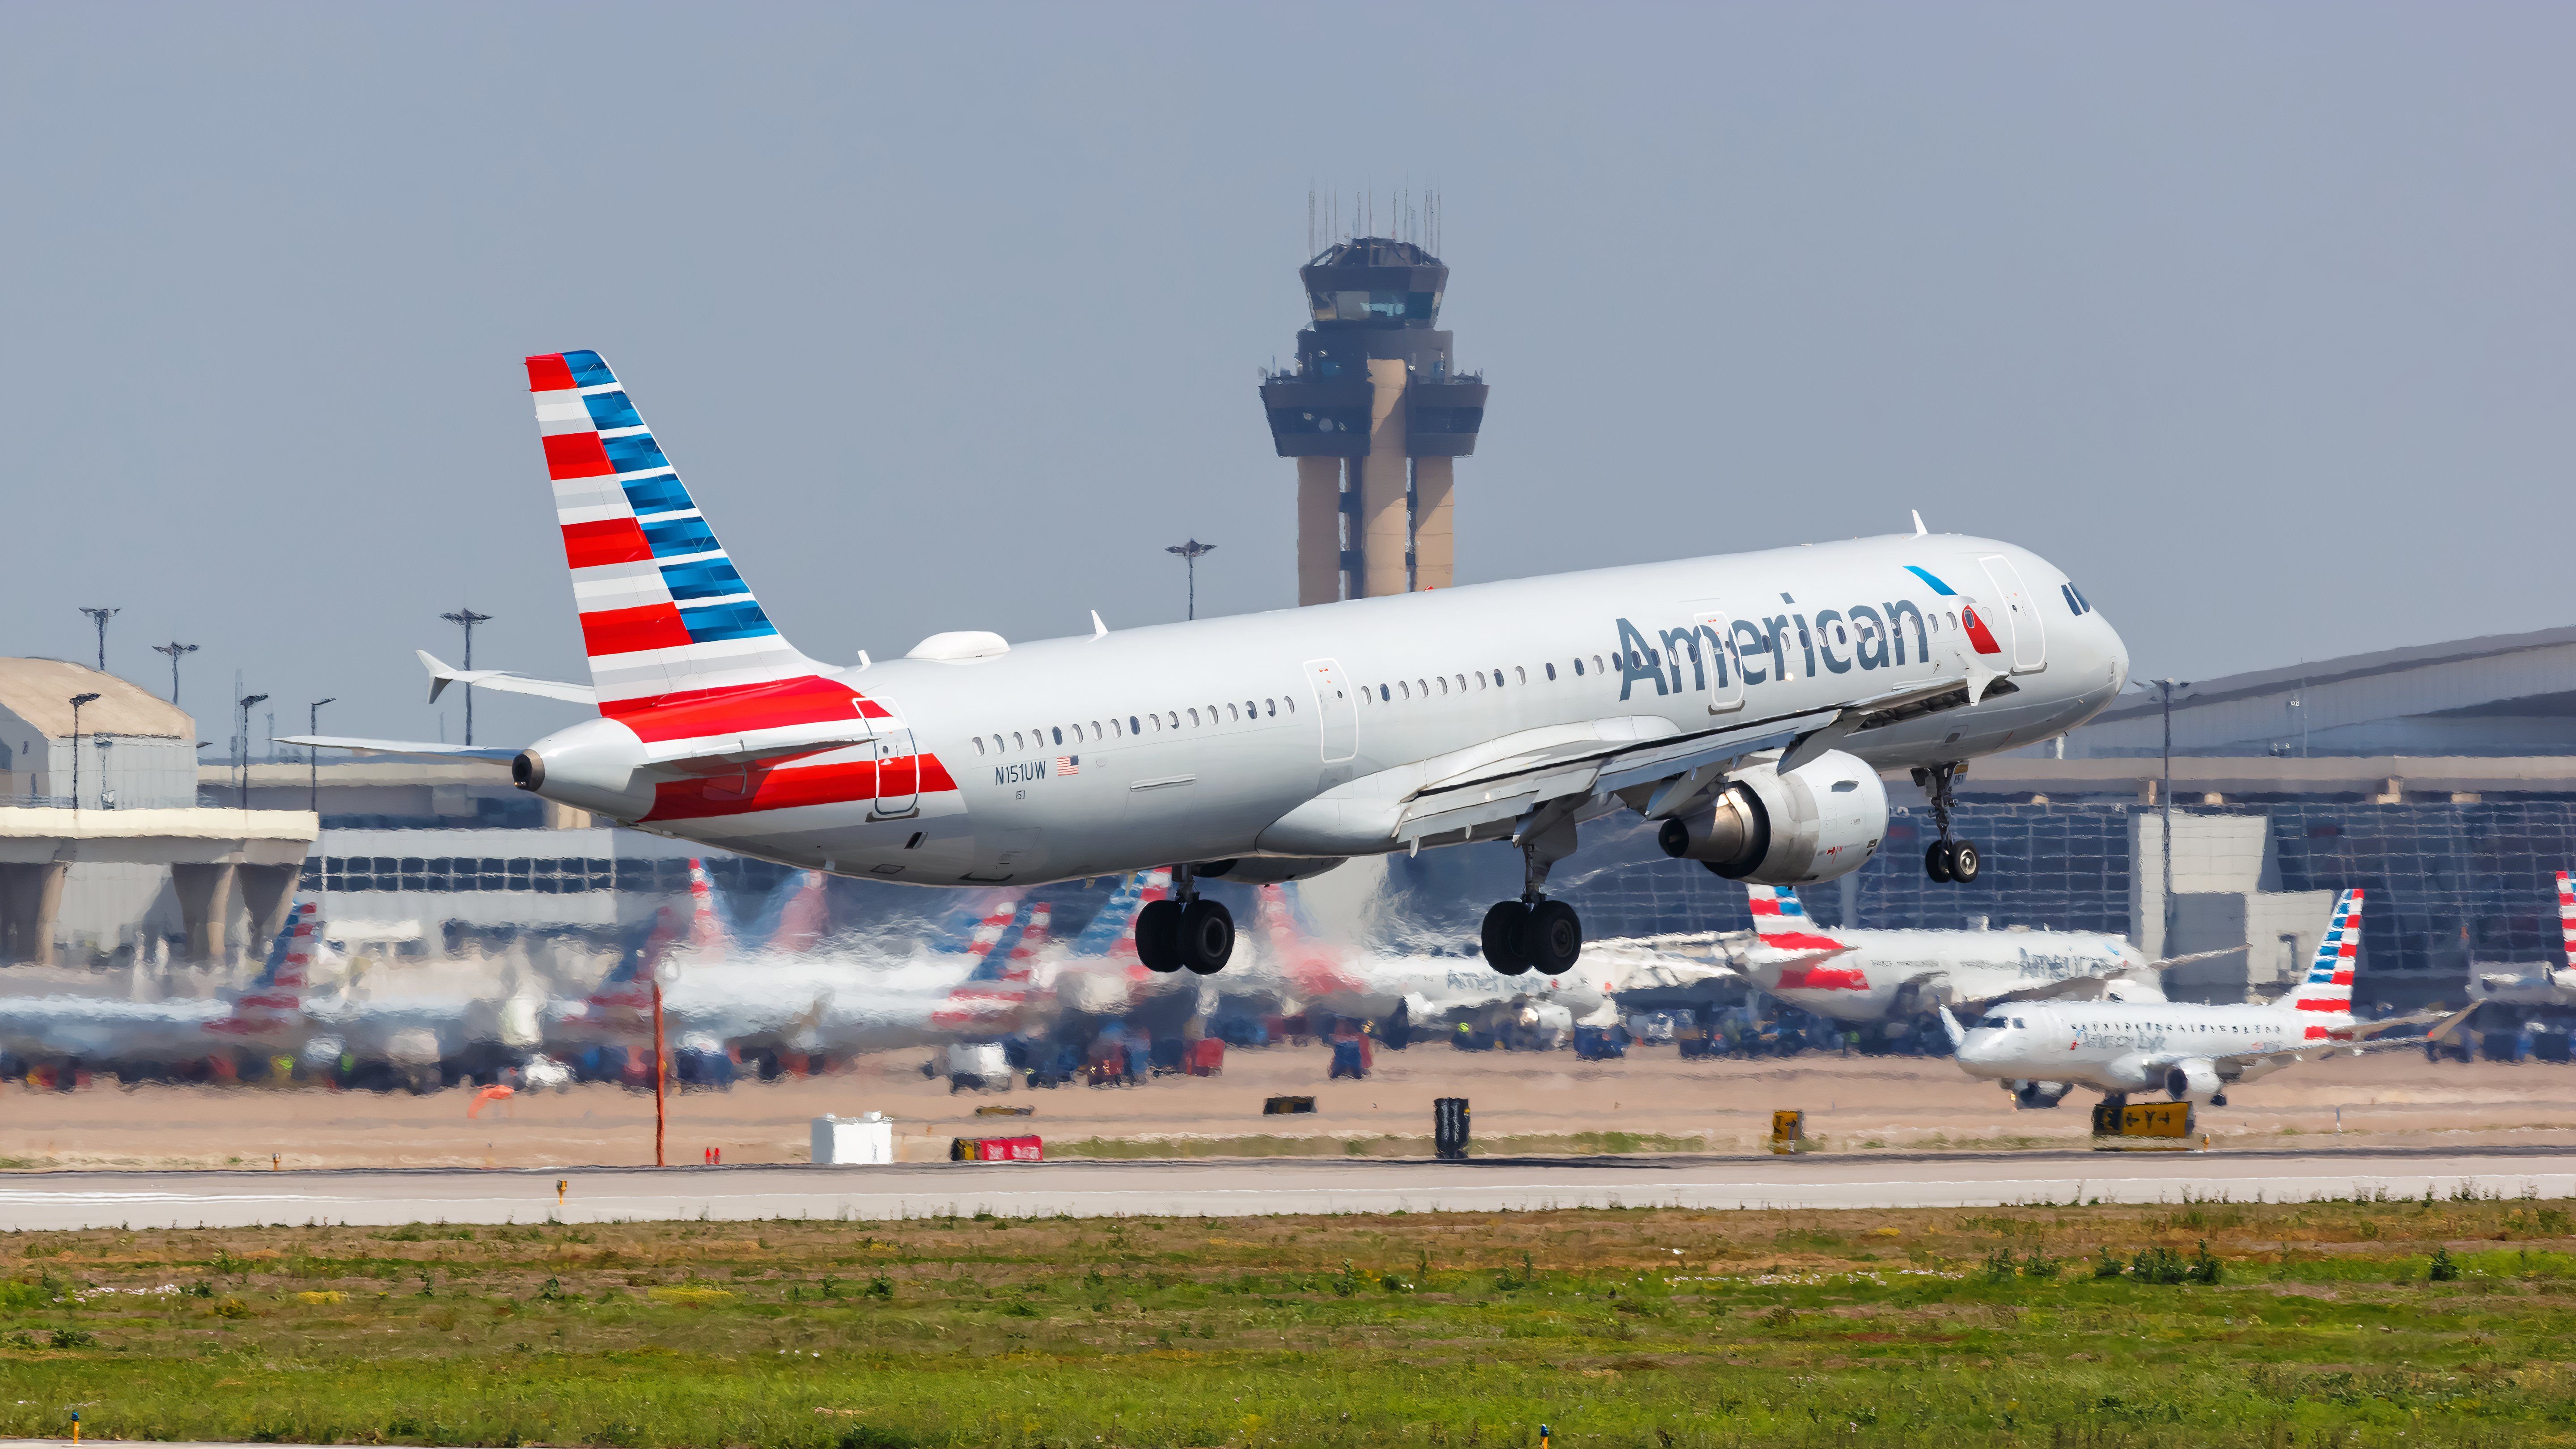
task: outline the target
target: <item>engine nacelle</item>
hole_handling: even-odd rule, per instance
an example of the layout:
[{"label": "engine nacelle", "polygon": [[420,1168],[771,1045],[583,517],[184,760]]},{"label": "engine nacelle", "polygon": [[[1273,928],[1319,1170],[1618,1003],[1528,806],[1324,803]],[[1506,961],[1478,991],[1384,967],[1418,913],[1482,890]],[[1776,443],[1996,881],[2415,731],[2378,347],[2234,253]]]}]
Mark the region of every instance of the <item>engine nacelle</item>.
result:
[{"label": "engine nacelle", "polygon": [[1869,861],[1885,836],[1888,808],[1885,788],[1874,769],[1850,753],[1831,750],[1792,771],[1780,772],[1776,752],[1735,772],[1714,802],[1666,821],[1657,838],[1668,856],[1698,860],[1721,877],[1773,885],[1807,885],[1844,876]]},{"label": "engine nacelle", "polygon": [[2222,1094],[2225,1089],[2213,1062],[2203,1057],[2174,1063],[2164,1073],[2164,1088],[2173,1100],[2207,1104]]}]

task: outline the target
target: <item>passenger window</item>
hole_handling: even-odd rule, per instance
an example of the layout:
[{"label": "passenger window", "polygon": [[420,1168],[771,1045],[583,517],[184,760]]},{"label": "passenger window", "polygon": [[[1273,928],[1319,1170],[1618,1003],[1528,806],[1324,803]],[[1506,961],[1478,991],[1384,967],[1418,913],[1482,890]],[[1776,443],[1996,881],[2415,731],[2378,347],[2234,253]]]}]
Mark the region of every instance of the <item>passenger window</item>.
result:
[{"label": "passenger window", "polygon": [[1378,688],[1377,692],[1379,699],[1383,702],[1387,701],[1389,697],[1388,687],[1382,683]]},{"label": "passenger window", "polygon": [[1449,692],[1449,682],[1447,677],[1438,677],[1438,692],[1444,696]]},{"label": "passenger window", "polygon": [[1557,678],[1556,668],[1551,661],[1543,665],[1545,676],[1550,682]]},{"label": "passenger window", "polygon": [[1265,698],[1265,717],[1275,717],[1277,713],[1276,700]]},{"label": "passenger window", "polygon": [[1515,666],[1513,672],[1516,682],[1523,685],[1527,683],[1525,667]]},{"label": "passenger window", "polygon": [[1957,613],[1953,612],[1945,615],[1947,622],[1949,628],[1956,629],[1959,625],[1959,619]]},{"label": "passenger window", "polygon": [[1397,687],[1402,698],[1409,700],[1411,697],[1411,690],[1409,685],[1399,680]]},{"label": "passenger window", "polygon": [[1595,671],[1599,672],[1605,669],[1601,656],[1595,655],[1592,660]]},{"label": "passenger window", "polygon": [[[1237,721],[1241,718],[1235,706],[1229,702],[1226,706],[1227,717],[1229,721]],[[1213,708],[1210,713],[1213,715]]]},{"label": "passenger window", "polygon": [[1061,728],[1056,728],[1053,732],[1053,741],[1057,744],[1061,745],[1064,741],[1063,733]]},{"label": "passenger window", "polygon": [[1139,726],[1139,719],[1132,715],[1127,723],[1128,733],[1132,736],[1142,732]]},{"label": "passenger window", "polygon": [[1415,685],[1421,697],[1427,700],[1432,696],[1427,680],[1417,678]]},{"label": "passenger window", "polygon": [[1095,721],[1090,724],[1091,733],[1090,738],[1096,742],[1104,737],[1101,722]]},{"label": "passenger window", "polygon": [[986,752],[982,737],[978,736],[973,738],[973,745],[977,754],[982,755]]},{"label": "passenger window", "polygon": [[1577,657],[1573,662],[1573,667],[1575,674],[1579,677],[1585,673],[1584,664],[1581,658]]},{"label": "passenger window", "polygon": [[1015,731],[1012,736],[1014,749],[1025,749],[1025,742],[1024,738],[1020,733]]},{"label": "passenger window", "polygon": [[1200,723],[1199,718],[1199,713],[1196,708],[1192,708],[1187,711],[1190,724],[1195,727]]},{"label": "passenger window", "polygon": [[1168,721],[1169,727],[1176,729],[1180,728],[1180,720],[1178,712],[1169,712],[1166,717]]},{"label": "passenger window", "polygon": [[1257,719],[1261,716],[1254,701],[1248,700],[1243,705],[1246,719]]},{"label": "passenger window", "polygon": [[1460,674],[1454,678],[1458,689],[1462,694],[1466,688],[1466,678],[1464,674]]}]

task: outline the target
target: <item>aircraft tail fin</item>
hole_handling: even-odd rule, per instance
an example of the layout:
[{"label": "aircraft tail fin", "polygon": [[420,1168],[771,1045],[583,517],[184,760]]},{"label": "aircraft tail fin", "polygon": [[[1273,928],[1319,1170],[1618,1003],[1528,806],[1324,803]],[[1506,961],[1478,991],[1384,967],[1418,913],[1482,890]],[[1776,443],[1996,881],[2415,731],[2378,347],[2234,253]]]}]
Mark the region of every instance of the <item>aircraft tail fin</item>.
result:
[{"label": "aircraft tail fin", "polygon": [[1107,959],[1120,964],[1142,965],[1135,946],[1135,917],[1144,905],[1166,898],[1169,894],[1170,873],[1166,868],[1138,872],[1128,877],[1072,944],[1071,955],[1087,959]]},{"label": "aircraft tail fin", "polygon": [[230,1014],[215,1029],[236,1034],[261,1034],[277,1031],[302,1016],[304,997],[311,984],[311,968],[322,943],[319,904],[309,899],[295,905],[273,942],[261,972],[235,1000]]},{"label": "aircraft tail fin", "polygon": [[1052,903],[1041,901],[1031,905],[1019,938],[1008,952],[1001,971],[1002,979],[1023,982],[1033,979],[1040,956],[1050,943]]},{"label": "aircraft tail fin", "polygon": [[1813,927],[1794,888],[1752,884],[1746,886],[1757,938],[1765,948],[1806,953],[1847,949],[1845,943]]},{"label": "aircraft tail fin", "polygon": [[[821,667],[793,647],[775,628],[609,366],[592,350],[528,356],[526,366],[598,705],[611,718],[820,674]],[[848,718],[851,691],[836,685],[840,718]]]},{"label": "aircraft tail fin", "polygon": [[691,858],[688,863],[692,913],[687,943],[693,953],[703,961],[722,956],[728,943],[729,933],[720,915],[717,899],[710,875],[700,858]]},{"label": "aircraft tail fin", "polygon": [[2288,1005],[2305,1027],[2303,1037],[2323,1040],[2337,1026],[2349,1027],[2352,1017],[2353,985],[2360,936],[2364,891],[2360,888],[2347,889],[2338,900],[2306,978],[2290,994]]},{"label": "aircraft tail fin", "polygon": [[2576,970],[2576,877],[2566,870],[2556,873],[2556,882],[2565,958],[2569,969]]}]

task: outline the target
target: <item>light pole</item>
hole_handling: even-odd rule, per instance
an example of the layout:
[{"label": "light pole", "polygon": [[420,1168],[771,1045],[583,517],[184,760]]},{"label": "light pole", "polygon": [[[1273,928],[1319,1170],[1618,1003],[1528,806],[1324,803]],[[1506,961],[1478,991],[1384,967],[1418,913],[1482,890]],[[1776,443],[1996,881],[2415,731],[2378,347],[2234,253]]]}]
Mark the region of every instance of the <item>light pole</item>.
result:
[{"label": "light pole", "polygon": [[240,753],[236,765],[240,808],[247,811],[247,774],[249,754],[249,739],[248,732],[251,707],[268,699],[266,694],[244,696],[237,701],[240,714]]},{"label": "light pole", "polygon": [[172,686],[171,702],[175,705],[179,700],[179,664],[181,657],[188,653],[196,652],[201,646],[173,641],[168,644],[151,646],[155,652],[160,652],[171,658]]},{"label": "light pole", "polygon": [[97,666],[101,673],[105,673],[104,642],[109,620],[122,610],[118,608],[94,607],[81,607],[79,611],[91,618],[95,623],[98,637]]},{"label": "light pole", "polygon": [[1188,572],[1188,619],[1195,620],[1195,563],[1197,558],[1215,549],[1217,545],[1200,543],[1193,537],[1182,546],[1169,546],[1165,551],[1184,557]]},{"label": "light pole", "polygon": [[[308,746],[309,808],[318,815],[318,746]],[[317,701],[310,702],[308,706],[308,734],[319,736],[318,711],[320,707],[334,701],[336,697],[330,697]]]},{"label": "light pole", "polygon": [[2172,755],[2171,710],[2175,691],[2189,687],[2187,682],[2166,678],[2151,682],[2160,690],[2163,721],[2163,759],[2159,795],[2161,819],[2163,921],[2158,950],[2161,955],[2173,955],[2171,939],[2175,914],[2173,865],[2171,761]]},{"label": "light pole", "polygon": [[80,729],[79,712],[84,705],[95,701],[101,697],[98,692],[88,692],[69,697],[73,718],[72,745],[72,770],[71,793],[72,807],[76,812],[79,807],[79,759]]},{"label": "light pole", "polygon": [[[440,617],[461,627],[464,636],[462,669],[470,671],[472,667],[472,632],[477,624],[488,621],[492,616],[476,612],[469,607],[452,612],[443,613]],[[465,724],[464,743],[470,747],[473,742],[473,691],[470,683],[465,686]]]}]

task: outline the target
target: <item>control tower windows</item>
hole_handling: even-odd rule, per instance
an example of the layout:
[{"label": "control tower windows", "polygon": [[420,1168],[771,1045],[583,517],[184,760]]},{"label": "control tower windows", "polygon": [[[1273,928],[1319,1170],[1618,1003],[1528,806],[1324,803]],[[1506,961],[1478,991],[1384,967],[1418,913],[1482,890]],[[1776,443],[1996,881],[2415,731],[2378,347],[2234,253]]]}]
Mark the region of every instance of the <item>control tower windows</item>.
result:
[{"label": "control tower windows", "polygon": [[1316,322],[1407,321],[1429,322],[1436,317],[1440,300],[1439,292],[1365,291],[1310,291],[1310,308]]}]

